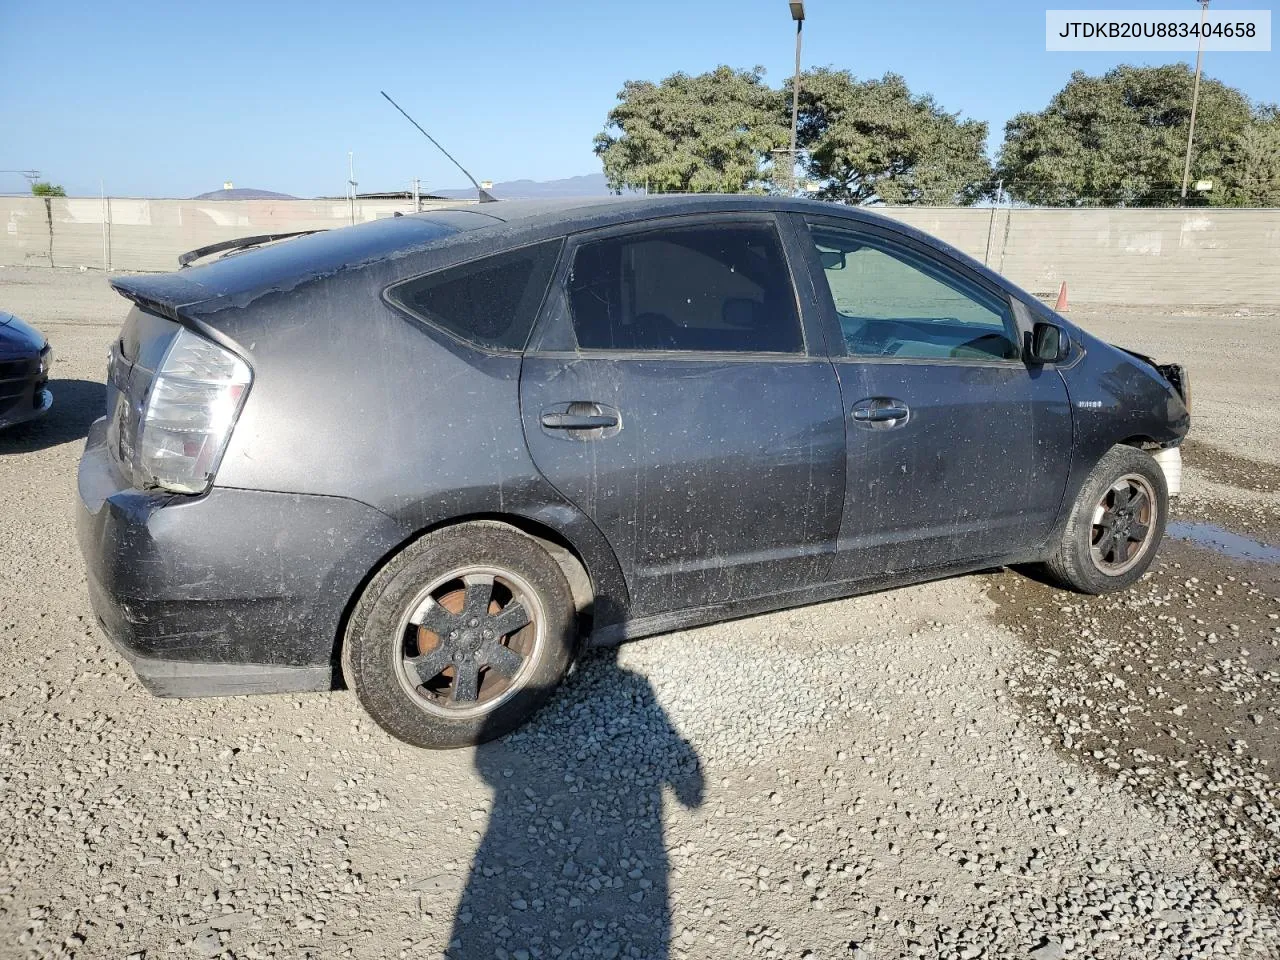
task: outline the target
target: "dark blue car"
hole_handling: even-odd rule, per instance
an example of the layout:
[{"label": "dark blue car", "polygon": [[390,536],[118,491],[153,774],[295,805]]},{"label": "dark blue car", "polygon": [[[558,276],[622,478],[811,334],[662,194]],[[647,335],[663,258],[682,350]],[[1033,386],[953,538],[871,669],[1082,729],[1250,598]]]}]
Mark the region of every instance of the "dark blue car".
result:
[{"label": "dark blue car", "polygon": [[1159,545],[1189,423],[1186,372],[1101,343],[956,249],[866,210],[779,198],[705,196],[576,202],[501,202],[392,219],[243,250],[170,275],[118,278],[114,287],[134,304],[111,356],[106,417],[93,427],[80,468],[80,531],[95,611],[148,689],[167,696],[324,689],[346,681],[380,725],[407,742],[435,748],[473,743],[511,730],[549,696],[582,642],[607,643],[1004,564],[1041,562],[1062,585],[1091,593],[1124,588],[1143,574]]},{"label": "dark blue car", "polygon": [[26,422],[41,416],[52,407],[53,397],[47,386],[52,362],[52,350],[46,338],[36,329],[13,315],[0,311],[0,428]]}]

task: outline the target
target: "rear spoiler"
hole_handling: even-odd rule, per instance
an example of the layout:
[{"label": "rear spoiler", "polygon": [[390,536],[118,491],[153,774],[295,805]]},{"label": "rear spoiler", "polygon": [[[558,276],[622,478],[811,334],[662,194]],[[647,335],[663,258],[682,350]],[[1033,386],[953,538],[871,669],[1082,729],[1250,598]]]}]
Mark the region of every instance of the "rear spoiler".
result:
[{"label": "rear spoiler", "polygon": [[178,257],[179,269],[185,268],[195,261],[218,252],[242,249],[290,238],[321,232],[326,228],[245,237],[222,241],[197,248],[182,254]]},{"label": "rear spoiler", "polygon": [[192,270],[186,269],[196,261],[215,253],[256,247],[286,239],[327,232],[326,228],[236,238],[204,246],[181,254],[178,258],[181,270],[169,273],[119,276],[108,281],[115,291],[146,310],[183,323],[201,311],[187,310],[203,303],[238,295],[247,296],[271,288],[273,277],[250,270],[209,274],[204,265]]},{"label": "rear spoiler", "polygon": [[117,277],[109,281],[112,288],[143,311],[163,317],[241,355],[245,354],[246,349],[231,332],[223,329],[221,324],[213,323],[213,315],[222,298],[218,291],[203,283],[187,279],[195,271],[154,275],[138,275]]},{"label": "rear spoiler", "polygon": [[178,273],[169,274],[135,275],[116,277],[109,281],[111,287],[118,293],[142,308],[177,322],[183,322],[180,312],[184,307],[210,299],[218,295],[204,285]]},{"label": "rear spoiler", "polygon": [[[461,231],[447,217],[443,222],[417,217],[378,219],[352,228],[259,235],[206,246],[183,255],[181,260],[191,266],[170,273],[120,276],[111,280],[112,287],[120,294],[150,312],[181,322],[181,317],[211,322],[215,313],[244,308],[264,296],[293,290],[304,284],[404,257]],[[500,222],[486,215],[462,214],[482,223],[465,225],[468,229]],[[217,257],[217,251],[245,250],[244,255]],[[215,258],[198,263],[193,261],[213,251]]]}]

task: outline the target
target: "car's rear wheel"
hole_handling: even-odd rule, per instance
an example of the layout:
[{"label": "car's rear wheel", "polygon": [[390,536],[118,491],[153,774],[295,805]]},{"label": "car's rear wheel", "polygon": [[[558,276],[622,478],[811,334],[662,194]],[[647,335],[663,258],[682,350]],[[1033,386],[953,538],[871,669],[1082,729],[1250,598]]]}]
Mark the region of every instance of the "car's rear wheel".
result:
[{"label": "car's rear wheel", "polygon": [[1045,565],[1052,577],[1064,586],[1086,593],[1097,594],[1124,589],[1140,579],[1152,561],[1164,533],[1168,507],[1167,485],[1161,467],[1146,452],[1129,446],[1116,446],[1101,459],[1080,489],[1054,553]]},{"label": "car's rear wheel", "polygon": [[448,748],[480,743],[498,737],[522,723],[547,700],[570,666],[574,645],[574,607],[570,589],[557,562],[532,538],[499,523],[476,522],[436,531],[414,542],[387,564],[369,583],[350,617],[343,650],[344,674],[366,710],[388,732],[413,746]]}]

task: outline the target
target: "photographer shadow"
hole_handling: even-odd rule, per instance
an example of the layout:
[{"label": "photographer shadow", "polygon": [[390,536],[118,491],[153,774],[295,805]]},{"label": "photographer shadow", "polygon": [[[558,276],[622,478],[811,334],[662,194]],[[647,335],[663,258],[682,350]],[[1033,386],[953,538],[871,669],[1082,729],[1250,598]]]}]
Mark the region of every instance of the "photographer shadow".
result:
[{"label": "photographer shadow", "polygon": [[476,749],[476,768],[494,792],[493,808],[454,920],[447,956],[451,958],[623,957],[664,958],[669,955],[671,909],[668,900],[669,861],[663,835],[663,787],[669,785],[679,802],[690,808],[701,805],[704,783],[699,757],[672,725],[646,677],[618,665],[616,647],[587,653],[552,701],[526,728]]}]

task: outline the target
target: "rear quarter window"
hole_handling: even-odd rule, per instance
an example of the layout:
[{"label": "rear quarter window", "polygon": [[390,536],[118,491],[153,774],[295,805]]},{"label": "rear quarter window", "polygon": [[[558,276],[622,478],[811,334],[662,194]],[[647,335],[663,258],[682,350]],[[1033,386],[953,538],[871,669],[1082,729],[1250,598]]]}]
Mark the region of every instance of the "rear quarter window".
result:
[{"label": "rear quarter window", "polygon": [[464,341],[486,349],[518,351],[523,349],[550,281],[563,241],[556,239],[526,246],[454,266],[392,286],[387,292],[388,299],[406,312]]}]

